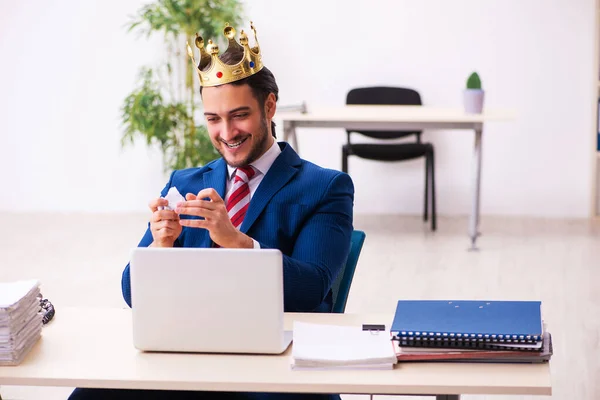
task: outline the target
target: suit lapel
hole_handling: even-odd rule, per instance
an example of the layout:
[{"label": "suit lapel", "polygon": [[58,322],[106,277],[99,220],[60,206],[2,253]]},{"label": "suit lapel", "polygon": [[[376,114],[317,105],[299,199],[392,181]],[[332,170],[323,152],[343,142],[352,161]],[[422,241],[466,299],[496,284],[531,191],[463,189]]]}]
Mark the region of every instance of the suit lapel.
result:
[{"label": "suit lapel", "polygon": [[275,194],[284,186],[288,183],[297,172],[301,161],[296,152],[287,143],[281,143],[282,151],[267,172],[266,176],[262,180],[251,199],[246,215],[240,229],[241,232],[246,233]]},{"label": "suit lapel", "polygon": [[220,197],[224,199],[225,195],[226,182],[227,176],[227,168],[226,164],[222,158],[214,163],[212,170],[204,174],[203,175],[204,184],[203,188],[211,188],[215,189],[218,193]]},{"label": "suit lapel", "polygon": [[[203,183],[202,188],[212,188],[216,190],[221,198],[225,197],[227,170],[226,164],[222,158],[216,161],[212,166],[212,169],[203,174]],[[202,247],[206,248],[212,246],[212,242],[208,230],[200,228],[190,228],[188,234],[193,237],[190,240],[194,243],[198,243],[198,247]]]}]

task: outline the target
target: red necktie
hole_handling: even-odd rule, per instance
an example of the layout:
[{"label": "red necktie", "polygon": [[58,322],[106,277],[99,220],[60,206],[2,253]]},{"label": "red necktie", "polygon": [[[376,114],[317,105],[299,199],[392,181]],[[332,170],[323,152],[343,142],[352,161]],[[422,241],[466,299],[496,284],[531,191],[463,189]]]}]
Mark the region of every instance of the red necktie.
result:
[{"label": "red necktie", "polygon": [[228,199],[226,207],[231,221],[235,228],[239,229],[243,221],[250,202],[250,192],[248,182],[256,173],[254,169],[250,166],[244,166],[236,169],[232,192]]}]

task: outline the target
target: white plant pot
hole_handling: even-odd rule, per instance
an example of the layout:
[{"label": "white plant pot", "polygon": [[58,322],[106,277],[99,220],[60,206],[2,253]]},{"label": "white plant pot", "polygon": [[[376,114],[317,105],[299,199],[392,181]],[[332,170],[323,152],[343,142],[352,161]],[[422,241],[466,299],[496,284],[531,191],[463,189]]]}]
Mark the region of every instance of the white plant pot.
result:
[{"label": "white plant pot", "polygon": [[466,113],[477,114],[482,113],[483,109],[484,101],[484,94],[485,92],[481,89],[466,89],[464,92],[464,107]]}]

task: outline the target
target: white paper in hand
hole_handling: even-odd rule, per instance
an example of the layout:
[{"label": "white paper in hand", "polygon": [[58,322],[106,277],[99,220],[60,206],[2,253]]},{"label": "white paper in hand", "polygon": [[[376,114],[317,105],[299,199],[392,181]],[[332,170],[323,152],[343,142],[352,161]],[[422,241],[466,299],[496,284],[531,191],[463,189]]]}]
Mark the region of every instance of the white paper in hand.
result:
[{"label": "white paper in hand", "polygon": [[168,191],[166,196],[164,197],[168,202],[168,206],[162,207],[163,206],[159,207],[158,206],[159,210],[165,209],[168,210],[174,210],[179,202],[185,201],[185,199],[180,193],[177,189],[176,187],[171,187]]}]

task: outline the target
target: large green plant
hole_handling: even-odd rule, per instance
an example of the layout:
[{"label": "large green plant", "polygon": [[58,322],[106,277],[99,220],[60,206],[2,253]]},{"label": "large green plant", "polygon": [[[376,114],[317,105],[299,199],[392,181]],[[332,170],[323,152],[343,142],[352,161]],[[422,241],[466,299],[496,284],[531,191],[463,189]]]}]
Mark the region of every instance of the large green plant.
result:
[{"label": "large green plant", "polygon": [[223,37],[222,30],[227,22],[234,27],[240,23],[243,5],[237,0],[158,0],[142,7],[128,25],[129,31],[136,30],[148,36],[156,32],[163,32],[166,51],[166,60],[156,68],[143,67],[136,87],[125,99],[121,109],[124,128],[121,144],[133,143],[138,136],[144,137],[148,145],[160,145],[164,158],[164,170],[171,170],[203,165],[219,156],[213,148],[205,126],[197,122],[196,112],[200,107],[200,97],[195,86],[196,71],[185,50],[187,41],[193,47],[196,31],[207,40],[211,38],[219,43]]}]

